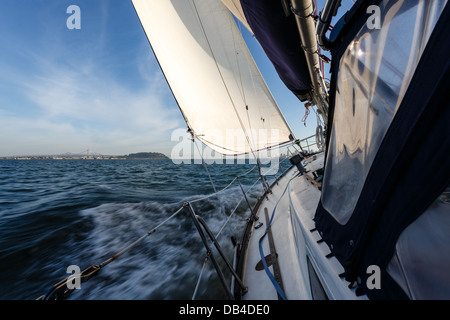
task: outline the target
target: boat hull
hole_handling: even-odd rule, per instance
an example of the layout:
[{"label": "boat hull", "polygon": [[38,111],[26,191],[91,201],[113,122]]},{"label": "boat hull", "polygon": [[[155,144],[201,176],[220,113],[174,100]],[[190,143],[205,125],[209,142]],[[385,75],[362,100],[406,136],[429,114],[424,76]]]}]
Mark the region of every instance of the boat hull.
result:
[{"label": "boat hull", "polygon": [[[303,174],[294,166],[289,169],[271,187],[260,201],[255,209],[256,220],[250,221],[243,238],[239,264],[239,271],[248,290],[241,298],[247,300],[275,300],[279,299],[298,300],[325,299],[364,299],[366,296],[357,296],[355,290],[349,287],[349,283],[340,276],[345,270],[335,257],[330,256],[331,251],[327,244],[321,240],[320,234],[315,230],[314,215],[321,193],[316,184],[311,182],[312,173],[323,168],[324,154],[319,154],[302,161],[307,171]],[[262,256],[265,261],[265,268]]]}]

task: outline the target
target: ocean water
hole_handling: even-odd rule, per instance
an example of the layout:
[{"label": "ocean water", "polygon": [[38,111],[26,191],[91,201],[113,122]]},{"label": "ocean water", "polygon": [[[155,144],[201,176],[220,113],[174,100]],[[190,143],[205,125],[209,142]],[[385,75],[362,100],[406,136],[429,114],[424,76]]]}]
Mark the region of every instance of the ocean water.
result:
[{"label": "ocean water", "polygon": [[[170,160],[0,160],[0,299],[26,300],[35,299],[47,293],[54,284],[70,275],[67,271],[68,266],[76,265],[82,270],[92,265],[97,265],[119,252],[165,220],[180,208],[184,202],[203,198],[214,192],[204,166],[200,164],[186,164],[176,165]],[[206,262],[205,270],[201,273],[206,251],[189,215],[182,211],[164,224],[142,242],[105,267],[95,276],[81,285],[81,289],[75,290],[69,298],[74,300],[191,299],[200,276],[196,299],[225,299],[225,293],[211,262]],[[239,185],[236,181],[228,188],[217,195],[192,203],[197,214],[203,217],[214,234],[220,233],[218,240],[232,262],[234,249],[230,237],[241,238],[250,211],[242,195]],[[245,173],[254,168],[254,164],[212,164],[207,166],[217,190],[224,188],[238,175]],[[263,190],[256,168],[240,180],[253,207]],[[227,278],[231,277],[222,260],[218,259]]]}]

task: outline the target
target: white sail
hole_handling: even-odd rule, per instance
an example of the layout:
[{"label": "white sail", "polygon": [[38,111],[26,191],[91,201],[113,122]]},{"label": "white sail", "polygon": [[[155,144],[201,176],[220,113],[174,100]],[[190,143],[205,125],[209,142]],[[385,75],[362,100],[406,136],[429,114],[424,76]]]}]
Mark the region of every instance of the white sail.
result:
[{"label": "white sail", "polygon": [[253,32],[246,19],[240,0],[221,0],[222,2],[231,12],[252,34]]},{"label": "white sail", "polygon": [[231,13],[224,4],[217,0],[133,0],[134,6],[154,52],[189,127],[200,140],[215,151],[225,155],[243,154],[266,149],[292,140],[293,135],[256,66]]}]

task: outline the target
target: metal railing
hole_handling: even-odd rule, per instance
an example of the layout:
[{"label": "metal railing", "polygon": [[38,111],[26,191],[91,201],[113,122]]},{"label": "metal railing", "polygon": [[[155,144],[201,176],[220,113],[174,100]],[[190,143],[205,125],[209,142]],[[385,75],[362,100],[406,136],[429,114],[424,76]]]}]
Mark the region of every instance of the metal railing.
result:
[{"label": "metal railing", "polygon": [[317,135],[312,135],[303,139],[299,140],[298,144],[302,151],[307,153],[308,154],[312,154],[318,152],[323,151],[323,146],[322,146],[317,143]]}]

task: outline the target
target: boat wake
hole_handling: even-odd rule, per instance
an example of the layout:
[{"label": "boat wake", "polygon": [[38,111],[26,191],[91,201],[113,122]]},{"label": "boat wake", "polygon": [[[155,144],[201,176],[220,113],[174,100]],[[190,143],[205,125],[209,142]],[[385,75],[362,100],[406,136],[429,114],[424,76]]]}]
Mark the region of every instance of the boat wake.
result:
[{"label": "boat wake", "polygon": [[[220,299],[226,297],[211,263],[207,262],[203,270],[206,252],[189,214],[183,210],[171,219],[166,220],[186,202],[205,197],[200,196],[169,204],[163,204],[155,201],[135,203],[109,203],[81,211],[80,214],[93,223],[93,228],[88,237],[82,242],[86,245],[82,250],[88,251],[94,265],[106,260],[158,225],[158,229],[137,246],[132,248],[118,259],[104,267],[97,276],[82,284],[82,288],[70,297],[74,299],[191,299],[198,283],[197,299]],[[199,201],[194,201],[192,205],[197,214],[203,217],[211,230],[217,237],[223,249],[232,262],[234,248],[229,237],[241,235],[243,222],[251,213],[242,197],[239,187],[233,187],[218,195]],[[252,205],[257,201],[255,193],[247,194]],[[90,265],[80,265],[81,271]]]}]

